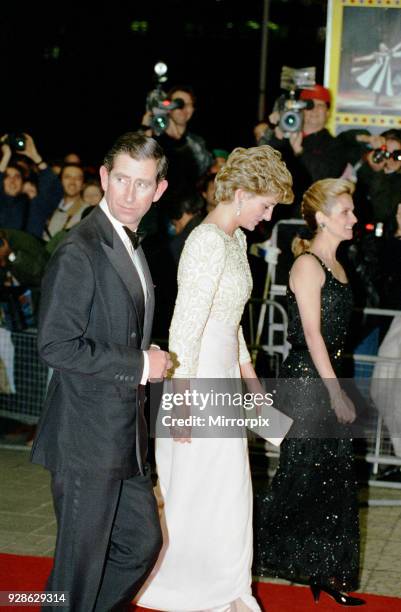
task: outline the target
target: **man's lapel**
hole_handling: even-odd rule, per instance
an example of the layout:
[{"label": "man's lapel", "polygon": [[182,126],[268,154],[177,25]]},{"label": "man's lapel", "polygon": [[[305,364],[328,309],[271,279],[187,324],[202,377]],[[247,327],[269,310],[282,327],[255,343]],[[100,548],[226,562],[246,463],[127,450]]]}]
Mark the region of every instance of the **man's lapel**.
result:
[{"label": "man's lapel", "polygon": [[148,348],[151,336],[155,303],[154,292],[154,286],[150,272],[142,247],[138,247],[137,252],[145,278],[147,290],[147,298],[146,303],[144,324],[142,345],[141,348]]},{"label": "man's lapel", "polygon": [[141,281],[138,273],[124,245],[106,216],[100,209],[90,214],[93,215],[97,212],[100,212],[95,218],[101,230],[101,244],[103,249],[111,264],[119,276],[126,287],[132,299],[139,325],[142,338],[143,334],[142,326],[144,318],[144,299]]}]

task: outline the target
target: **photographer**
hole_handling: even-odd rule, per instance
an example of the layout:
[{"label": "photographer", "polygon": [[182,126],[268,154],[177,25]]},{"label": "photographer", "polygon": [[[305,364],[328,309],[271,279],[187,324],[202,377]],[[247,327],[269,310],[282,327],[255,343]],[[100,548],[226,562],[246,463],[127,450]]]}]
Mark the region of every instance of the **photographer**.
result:
[{"label": "photographer", "polygon": [[278,125],[280,116],[279,112],[275,111],[270,115],[269,120],[273,129],[268,131],[259,139],[258,144],[268,144],[281,152],[294,178],[296,201],[300,200],[301,194],[314,182],[321,179],[340,177],[345,169],[347,162],[345,149],[339,140],[332,136],[325,127],[328,119],[330,104],[330,93],[328,89],[317,84],[310,88],[301,90],[299,99],[303,101],[311,101],[312,108],[306,108],[302,110],[303,123],[301,131],[292,132],[287,139]]},{"label": "photographer", "polygon": [[[5,134],[0,140],[2,156],[0,163],[0,227],[22,230],[40,237],[46,219],[55,207],[60,196],[59,181],[38,152],[33,139],[29,134],[24,133],[19,135]],[[23,178],[21,168],[16,162],[12,162],[13,153],[28,158],[32,165],[38,173],[38,195],[30,200],[23,190]]]},{"label": "photographer", "polygon": [[357,172],[357,188],[355,194],[355,201],[359,217],[366,223],[376,225],[380,223],[385,224],[395,217],[398,204],[400,200],[401,188],[401,130],[397,129],[385,130],[380,136],[365,137],[364,141],[371,145],[372,149],[367,153],[364,161]]},{"label": "photographer", "polygon": [[[168,123],[166,129],[159,135],[152,133],[164,150],[169,162],[168,178],[169,182],[169,199],[180,193],[185,192],[195,187],[197,180],[206,172],[213,162],[213,155],[207,150],[205,140],[200,136],[188,130],[188,125],[193,115],[195,108],[195,94],[190,86],[175,86],[168,91],[166,98],[172,102],[178,99],[182,101],[181,106],[168,112]],[[146,128],[151,125],[152,112],[148,110],[143,117],[142,125]]]}]

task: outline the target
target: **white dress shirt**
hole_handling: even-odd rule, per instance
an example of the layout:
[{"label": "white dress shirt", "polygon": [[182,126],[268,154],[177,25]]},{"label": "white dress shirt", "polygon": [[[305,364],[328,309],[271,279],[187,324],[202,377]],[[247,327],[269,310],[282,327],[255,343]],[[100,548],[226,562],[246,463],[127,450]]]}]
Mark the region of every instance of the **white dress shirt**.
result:
[{"label": "white dress shirt", "polygon": [[[146,308],[147,294],[147,289],[145,277],[139,257],[132,244],[124,228],[124,225],[113,216],[110,211],[106,199],[104,197],[99,204],[100,207],[109,219],[118,235],[122,241],[135,267],[140,279],[144,296],[145,309]],[[144,367],[140,384],[145,385],[148,379],[149,373],[149,358],[145,350],[143,351],[144,359]]]}]

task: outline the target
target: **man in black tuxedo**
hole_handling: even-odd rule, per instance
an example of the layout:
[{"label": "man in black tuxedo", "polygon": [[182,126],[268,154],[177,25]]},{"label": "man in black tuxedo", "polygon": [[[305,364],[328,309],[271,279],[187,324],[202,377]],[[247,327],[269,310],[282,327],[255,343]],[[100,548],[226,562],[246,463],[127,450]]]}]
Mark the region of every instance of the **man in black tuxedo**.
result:
[{"label": "man in black tuxedo", "polygon": [[168,353],[149,346],[154,308],[153,285],[142,249],[135,244],[135,232],[141,218],[165,191],[167,163],[162,150],[155,140],[137,133],[127,133],[119,138],[106,156],[100,174],[105,196],[95,211],[70,232],[53,254],[43,279],[38,342],[40,355],[54,370],[32,451],[32,461],[43,465],[52,472],[52,491],[58,527],[54,566],[46,588],[52,591],[70,591],[69,611],[78,612],[104,612],[124,610],[143,583],[157,558],[162,543],[156,502],[153,493],[149,467],[146,463],[147,431],[143,411],[144,385],[148,379],[162,379],[172,365]]}]

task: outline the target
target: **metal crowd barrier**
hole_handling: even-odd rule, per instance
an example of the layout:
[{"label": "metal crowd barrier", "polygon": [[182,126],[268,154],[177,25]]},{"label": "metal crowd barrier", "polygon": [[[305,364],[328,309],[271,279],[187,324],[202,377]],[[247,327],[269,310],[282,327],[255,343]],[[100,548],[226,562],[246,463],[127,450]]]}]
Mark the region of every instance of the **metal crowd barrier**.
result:
[{"label": "metal crowd barrier", "polygon": [[[37,337],[36,329],[13,333],[0,327],[0,416],[16,420],[29,425],[36,424],[39,420],[47,385],[49,370],[39,358],[36,347]],[[255,362],[259,354],[263,353],[269,358],[270,376],[276,376],[280,365],[287,353],[288,347],[286,340],[287,314],[282,305],[273,299],[261,300],[250,300],[249,309],[249,325],[248,334],[251,353]],[[382,415],[378,410],[372,412],[372,421],[369,428],[370,434],[366,441],[366,453],[362,459],[372,465],[372,473],[369,482],[369,486],[401,489],[401,483],[380,480],[380,466],[401,466],[401,457],[395,455],[393,445]],[[390,362],[397,364],[401,370],[401,360],[377,356],[378,343],[376,340],[367,352],[362,345],[358,351],[351,356],[355,365],[354,375],[358,388],[368,403],[373,404],[370,394],[370,386],[375,365]],[[278,452],[276,448],[261,440],[252,440],[251,452],[259,453],[263,452],[267,457],[277,458]],[[274,340],[270,330],[263,331],[261,324],[268,311],[277,331],[281,333],[281,342]],[[362,311],[365,316],[386,317],[401,315],[399,311],[366,308]],[[396,500],[374,500],[375,504],[394,505]],[[258,310],[263,313],[262,319],[258,314]]]},{"label": "metal crowd barrier", "polygon": [[[399,425],[394,421],[394,425],[389,429],[386,424],[394,419],[394,409],[400,414],[401,410],[401,397],[397,394],[401,386],[401,357],[377,355],[383,338],[377,340],[375,348],[374,343],[366,353],[362,351],[354,353],[355,375],[358,387],[362,395],[372,407],[370,429],[374,433],[367,440],[366,453],[364,457],[365,461],[372,465],[372,472],[368,484],[373,487],[396,489],[401,489],[401,482],[388,480],[381,480],[379,466],[397,466],[401,469],[401,433]],[[362,313],[367,317],[401,317],[401,311],[385,309],[365,308]],[[401,501],[392,499],[382,499],[378,500],[371,500],[371,505],[401,505]],[[375,378],[375,368],[381,368],[384,372],[388,371],[388,378]],[[378,386],[376,393],[372,393],[372,385],[375,381]],[[377,394],[376,404],[379,400],[380,405],[376,405],[372,397]],[[401,333],[398,343],[401,355]],[[394,445],[400,448],[395,452]],[[374,335],[374,328],[371,335]]]},{"label": "metal crowd barrier", "polygon": [[28,330],[14,333],[0,327],[0,416],[16,420],[29,425],[36,424],[39,419],[47,386],[48,372],[47,366],[40,361],[37,351],[37,330]]},{"label": "metal crowd barrier", "polygon": [[[401,489],[401,482],[380,479],[380,466],[397,466],[401,468],[401,457],[395,454],[391,437],[382,414],[385,406],[378,410],[371,396],[372,376],[376,365],[392,365],[401,374],[401,358],[378,356],[379,342],[378,329],[373,328],[373,332],[355,350],[354,354],[348,356],[354,362],[354,377],[356,386],[369,406],[369,421],[366,425],[367,432],[365,453],[359,458],[372,465],[372,472],[368,481],[369,486],[392,489]],[[258,354],[263,353],[275,358],[275,371],[288,353],[287,334],[288,319],[285,309],[275,298],[285,295],[285,287],[271,284],[270,299],[262,300],[251,300],[249,306],[249,324],[252,355],[255,361]],[[280,451],[262,440],[251,439],[250,444],[251,451],[256,455],[264,454],[267,458],[277,459]],[[366,320],[370,316],[376,318],[401,316],[401,311],[382,309],[366,308],[361,312]],[[401,500],[390,499],[369,499],[369,505],[393,506],[401,506]],[[274,469],[269,468],[269,475],[274,474]],[[255,318],[257,322],[257,334],[255,330]],[[398,401],[401,409],[401,393]],[[401,431],[396,431],[401,440]],[[277,340],[277,332],[281,336]],[[401,334],[399,342],[401,347]]]}]

